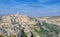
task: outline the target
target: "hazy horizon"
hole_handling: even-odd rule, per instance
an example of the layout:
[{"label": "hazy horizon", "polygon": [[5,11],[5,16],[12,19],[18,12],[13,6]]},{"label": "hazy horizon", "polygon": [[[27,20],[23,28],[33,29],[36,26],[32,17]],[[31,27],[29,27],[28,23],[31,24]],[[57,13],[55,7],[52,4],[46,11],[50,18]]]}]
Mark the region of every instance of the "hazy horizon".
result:
[{"label": "hazy horizon", "polygon": [[60,16],[60,0],[0,0],[0,15],[11,14],[16,14],[19,10],[20,14],[22,14],[34,17],[45,16]]}]

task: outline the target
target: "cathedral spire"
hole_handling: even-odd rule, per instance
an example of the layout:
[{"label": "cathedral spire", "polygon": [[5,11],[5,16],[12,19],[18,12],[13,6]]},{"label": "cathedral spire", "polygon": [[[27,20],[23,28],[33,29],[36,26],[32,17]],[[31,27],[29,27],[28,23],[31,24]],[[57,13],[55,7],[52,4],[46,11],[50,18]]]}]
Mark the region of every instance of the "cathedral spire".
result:
[{"label": "cathedral spire", "polygon": [[20,15],[20,14],[19,10],[16,14],[16,16]]}]

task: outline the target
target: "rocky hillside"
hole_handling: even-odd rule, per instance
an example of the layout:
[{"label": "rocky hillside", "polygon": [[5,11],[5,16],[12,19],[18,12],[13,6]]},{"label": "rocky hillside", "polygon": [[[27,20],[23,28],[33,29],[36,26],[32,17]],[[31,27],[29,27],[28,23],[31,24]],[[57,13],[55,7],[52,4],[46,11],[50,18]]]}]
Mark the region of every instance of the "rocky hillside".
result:
[{"label": "rocky hillside", "polygon": [[46,23],[54,24],[58,26],[60,26],[60,16],[52,16],[48,17],[43,17],[37,18],[38,20],[48,22]]},{"label": "rocky hillside", "polygon": [[[55,19],[55,17],[40,17],[40,18],[33,18],[33,17],[30,17],[25,15],[19,15],[19,14],[16,14],[16,15],[4,15],[4,16],[0,16],[0,37],[60,37],[60,24],[58,24],[58,23],[60,23],[60,17],[59,18],[58,17]],[[53,20],[54,22],[52,22]],[[59,22],[57,23],[57,22]],[[57,23],[57,24],[56,23]]]}]

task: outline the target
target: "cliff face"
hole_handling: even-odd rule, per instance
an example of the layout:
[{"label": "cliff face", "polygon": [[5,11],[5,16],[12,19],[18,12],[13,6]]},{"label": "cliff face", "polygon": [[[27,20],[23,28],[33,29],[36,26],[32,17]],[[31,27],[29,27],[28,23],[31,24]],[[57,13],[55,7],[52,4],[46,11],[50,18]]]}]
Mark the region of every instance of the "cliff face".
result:
[{"label": "cliff face", "polygon": [[[60,37],[59,35],[60,33],[60,27],[56,24],[45,22],[49,20],[43,20],[43,18],[39,19],[41,18],[33,18],[28,16],[22,15],[4,15],[6,16],[1,16],[0,19],[0,33],[1,37]],[[45,19],[45,18],[44,17],[44,19]],[[46,19],[47,19],[47,18],[46,17]],[[54,20],[54,19],[53,18],[53,20]],[[59,18],[59,20],[60,20],[60,19]]]}]

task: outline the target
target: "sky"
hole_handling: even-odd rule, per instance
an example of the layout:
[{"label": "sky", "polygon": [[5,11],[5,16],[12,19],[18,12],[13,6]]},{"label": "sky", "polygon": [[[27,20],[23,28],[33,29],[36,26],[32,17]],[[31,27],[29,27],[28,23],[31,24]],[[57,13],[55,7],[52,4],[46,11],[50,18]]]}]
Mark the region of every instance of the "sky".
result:
[{"label": "sky", "polygon": [[35,17],[44,16],[60,16],[60,0],[0,0],[0,15],[9,14],[16,14],[18,12],[23,15],[23,14],[26,15]]}]

